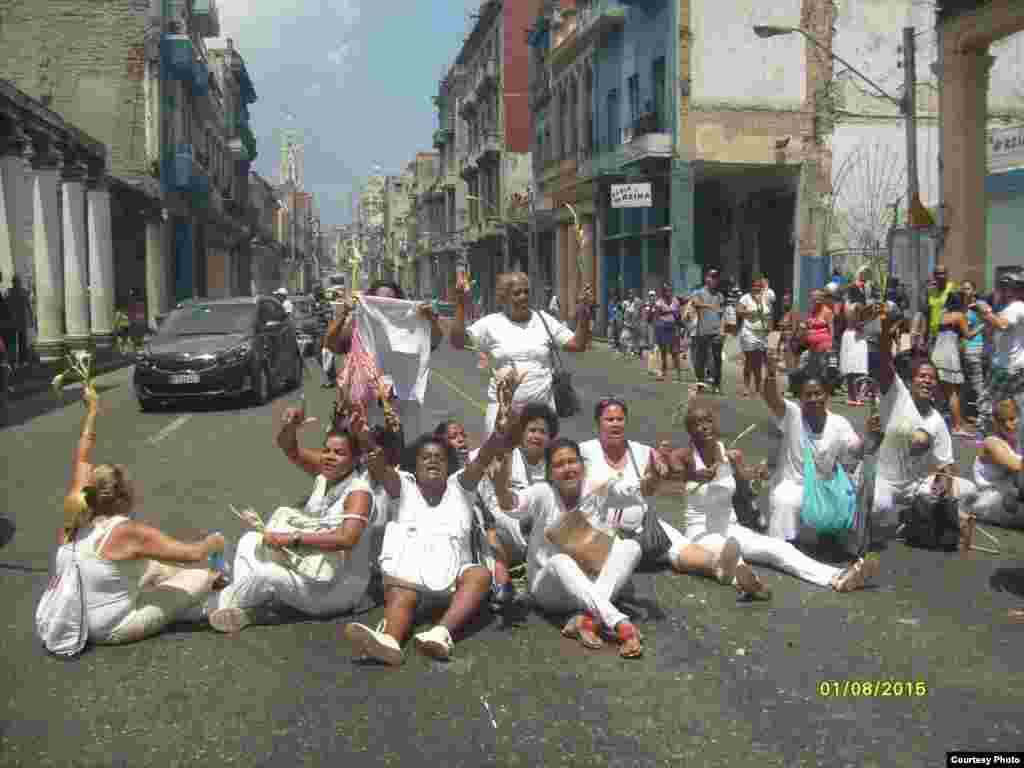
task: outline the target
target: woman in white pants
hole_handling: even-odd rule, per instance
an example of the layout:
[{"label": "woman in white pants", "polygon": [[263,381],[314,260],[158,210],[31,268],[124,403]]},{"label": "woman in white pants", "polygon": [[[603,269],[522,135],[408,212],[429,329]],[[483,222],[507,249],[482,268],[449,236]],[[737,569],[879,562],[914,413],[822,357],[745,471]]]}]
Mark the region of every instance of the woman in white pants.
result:
[{"label": "woman in white pants", "polygon": [[[625,439],[625,433],[628,416],[628,405],[622,398],[604,397],[596,404],[594,414],[598,437],[581,444],[580,448],[587,467],[589,481],[597,486],[621,474],[628,482],[638,486],[656,455],[651,446]],[[715,578],[725,585],[735,585],[742,591],[756,594],[762,587],[748,567],[737,570],[740,552],[738,542],[730,539],[717,553],[693,543],[683,534],[663,520],[659,520],[672,545],[663,558],[677,573],[701,573]],[[642,525],[646,503],[641,499],[639,503],[614,510],[614,521],[617,528],[626,531],[635,531]]]},{"label": "woman in white pants", "polygon": [[1024,506],[1022,488],[1024,477],[1024,459],[1019,450],[1018,435],[1020,417],[1016,402],[1011,397],[994,404],[992,422],[995,433],[985,439],[974,464],[974,478],[977,496],[970,508],[980,520],[1007,527],[1024,527]]},{"label": "woman in white pants", "polygon": [[616,510],[641,503],[644,491],[651,493],[656,480],[653,470],[646,474],[640,486],[632,485],[621,477],[596,487],[587,481],[584,461],[579,444],[565,437],[552,441],[546,450],[548,482],[511,492],[501,478],[498,499],[511,501],[514,507],[503,510],[512,516],[533,521],[527,556],[527,576],[530,592],[541,609],[554,613],[576,613],[563,628],[562,634],[579,640],[587,648],[600,648],[603,644],[598,632],[603,628],[613,631],[620,644],[620,655],[626,659],[642,656],[642,643],[638,632],[627,616],[612,602],[632,575],[641,558],[641,547],[635,540],[613,537],[608,557],[596,578],[591,579],[571,556],[562,552],[546,538],[546,532],[569,511],[579,506],[591,525],[607,534],[614,531]]},{"label": "woman in white pants", "polygon": [[[687,413],[686,424],[691,446],[680,453],[678,462],[686,480],[685,512],[687,524],[684,533],[688,539],[714,552],[720,552],[728,538],[736,538],[741,550],[741,567],[744,561],[765,564],[820,586],[830,586],[837,591],[846,592],[861,588],[877,570],[877,561],[859,560],[847,569],[840,569],[812,559],[786,541],[760,534],[738,524],[731,501],[736,489],[735,473],[748,473],[740,451],[727,451],[719,440],[717,421],[712,409],[693,405]],[[768,597],[767,589],[763,588],[759,597]]]},{"label": "woman in white pants", "polygon": [[[209,617],[211,627],[222,632],[237,632],[253,622],[257,608],[273,602],[278,602],[309,615],[321,616],[342,614],[354,610],[364,601],[370,580],[371,536],[367,528],[373,524],[371,488],[358,467],[359,449],[355,439],[347,432],[334,429],[327,434],[322,449],[318,451],[302,447],[297,438],[297,429],[315,420],[306,418],[304,410],[300,407],[286,409],[277,443],[291,462],[315,479],[312,493],[303,510],[306,518],[319,518],[320,524],[316,531],[286,533],[269,531],[246,533],[239,542],[234,559],[232,584],[221,592],[218,607]],[[333,577],[328,581],[314,580],[290,567],[281,552],[284,547],[292,551],[317,550],[327,553],[344,553],[335,565]]]}]

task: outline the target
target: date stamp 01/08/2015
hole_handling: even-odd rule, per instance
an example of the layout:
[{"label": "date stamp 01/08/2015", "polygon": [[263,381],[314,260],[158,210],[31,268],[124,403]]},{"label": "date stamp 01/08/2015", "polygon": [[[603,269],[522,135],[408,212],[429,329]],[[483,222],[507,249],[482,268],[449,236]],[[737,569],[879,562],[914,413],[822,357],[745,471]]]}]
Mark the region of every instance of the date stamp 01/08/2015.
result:
[{"label": "date stamp 01/08/2015", "polygon": [[849,697],[862,698],[924,698],[931,692],[928,685],[924,680],[896,679],[822,679],[817,683],[816,692],[820,698],[844,698]]}]

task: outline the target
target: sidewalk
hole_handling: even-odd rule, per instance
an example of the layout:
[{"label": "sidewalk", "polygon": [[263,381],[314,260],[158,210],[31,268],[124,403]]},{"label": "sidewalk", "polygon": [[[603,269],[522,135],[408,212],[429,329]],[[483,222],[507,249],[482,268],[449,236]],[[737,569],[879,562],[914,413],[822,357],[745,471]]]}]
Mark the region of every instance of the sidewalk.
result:
[{"label": "sidewalk", "polygon": [[[11,371],[8,383],[9,387],[8,400],[13,402],[47,390],[60,369],[55,365],[46,365],[38,363],[34,363],[28,366]],[[114,347],[109,352],[105,352],[94,361],[94,371],[98,376],[132,364],[134,360],[134,353],[122,354]]]}]

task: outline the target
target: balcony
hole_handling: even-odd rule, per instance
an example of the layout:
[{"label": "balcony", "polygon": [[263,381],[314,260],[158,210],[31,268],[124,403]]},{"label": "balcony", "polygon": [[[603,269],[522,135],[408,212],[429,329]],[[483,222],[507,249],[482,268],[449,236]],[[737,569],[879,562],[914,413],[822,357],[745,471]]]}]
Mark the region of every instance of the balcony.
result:
[{"label": "balcony", "polygon": [[193,0],[192,11],[193,18],[196,24],[197,31],[202,38],[211,38],[220,37],[219,14],[215,0]]},{"label": "balcony", "polygon": [[447,131],[442,130],[438,130],[433,133],[433,147],[440,149],[442,147],[446,144],[448,137]]},{"label": "balcony", "polygon": [[548,55],[549,62],[554,66],[561,67],[573,61],[581,50],[592,40],[598,40],[609,31],[625,24],[628,9],[615,0],[592,0],[589,4],[581,4],[577,6],[572,29],[567,34]]}]

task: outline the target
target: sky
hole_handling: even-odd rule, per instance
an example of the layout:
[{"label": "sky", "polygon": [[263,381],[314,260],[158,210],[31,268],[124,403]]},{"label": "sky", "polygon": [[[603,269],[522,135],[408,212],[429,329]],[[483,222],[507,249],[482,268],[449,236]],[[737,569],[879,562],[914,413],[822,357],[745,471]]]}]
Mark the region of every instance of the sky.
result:
[{"label": "sky", "polygon": [[454,60],[472,23],[469,14],[479,8],[479,0],[217,0],[222,38],[205,42],[215,48],[230,36],[243,58],[259,99],[249,108],[259,153],[254,169],[270,181],[277,182],[282,129],[301,130],[304,143],[304,180],[306,189],[314,193],[324,227],[351,222],[352,193],[377,164],[383,174],[399,173],[419,150],[430,150],[438,119],[430,98],[437,93],[439,79]]}]

